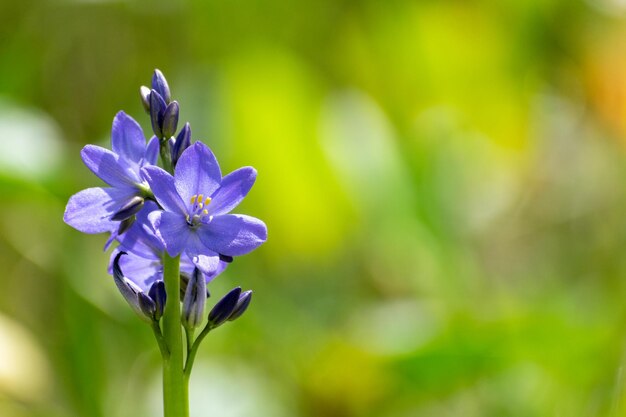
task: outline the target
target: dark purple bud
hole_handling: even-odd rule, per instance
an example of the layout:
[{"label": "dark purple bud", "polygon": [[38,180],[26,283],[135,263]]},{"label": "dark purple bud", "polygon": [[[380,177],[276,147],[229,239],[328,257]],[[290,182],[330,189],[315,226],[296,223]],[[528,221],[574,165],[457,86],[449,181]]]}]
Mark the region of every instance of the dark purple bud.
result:
[{"label": "dark purple bud", "polygon": [[117,236],[121,235],[127,231],[132,225],[135,221],[136,219],[135,215],[130,217],[122,221],[121,222],[119,226],[117,234],[119,235]]},{"label": "dark purple bud", "polygon": [[147,317],[154,320],[156,311],[156,304],[149,296],[142,292],[138,292],[138,303],[143,314]]},{"label": "dark purple bud", "polygon": [[163,136],[168,138],[172,136],[176,133],[178,123],[179,115],[179,105],[177,101],[172,101],[166,108],[163,116],[162,129]]},{"label": "dark purple bud", "polygon": [[206,283],[203,274],[196,268],[195,268],[190,279],[185,292],[185,296],[183,301],[181,321],[184,327],[188,329],[192,329],[200,325],[203,319],[204,312],[206,301]]},{"label": "dark purple bud", "polygon": [[165,110],[167,105],[161,96],[157,91],[153,89],[150,94],[150,114],[152,127],[153,131],[158,138],[163,138],[162,129],[163,119]]},{"label": "dark purple bud", "polygon": [[171,97],[170,90],[166,79],[161,71],[155,68],[152,79],[152,89],[156,90],[165,101],[166,103],[170,103]]},{"label": "dark purple bud", "polygon": [[241,294],[233,311],[228,318],[229,321],[232,321],[240,317],[247,309],[251,301],[252,291],[248,290]]},{"label": "dark purple bud", "polygon": [[143,294],[141,290],[133,283],[124,277],[123,273],[119,265],[119,260],[121,256],[126,254],[126,252],[120,251],[114,259],[113,266],[113,275],[114,281],[119,291],[133,310],[145,321],[151,322],[152,318],[144,313],[139,301],[139,294]]},{"label": "dark purple bud", "polygon": [[175,166],[183,151],[188,148],[191,144],[191,129],[189,123],[186,123],[177,136],[174,145],[172,149],[172,161]]},{"label": "dark purple bud", "polygon": [[134,196],[123,205],[111,218],[111,220],[116,221],[122,221],[127,219],[133,216],[139,212],[143,208],[144,204],[144,199],[138,196]]},{"label": "dark purple bud", "polygon": [[154,319],[158,321],[162,317],[166,302],[166,296],[165,285],[163,281],[155,281],[150,288],[148,294],[155,304],[155,310]]},{"label": "dark purple bud", "polygon": [[142,104],[146,113],[150,114],[150,90],[149,88],[145,86],[141,86],[140,89],[140,96]]},{"label": "dark purple bud", "polygon": [[219,257],[220,261],[228,263],[232,263],[233,261],[233,257],[231,256],[220,254],[219,253]]},{"label": "dark purple bud", "polygon": [[236,287],[224,296],[213,308],[210,313],[208,318],[210,326],[214,328],[217,327],[229,319],[235,308],[239,299],[241,292],[241,287]]}]

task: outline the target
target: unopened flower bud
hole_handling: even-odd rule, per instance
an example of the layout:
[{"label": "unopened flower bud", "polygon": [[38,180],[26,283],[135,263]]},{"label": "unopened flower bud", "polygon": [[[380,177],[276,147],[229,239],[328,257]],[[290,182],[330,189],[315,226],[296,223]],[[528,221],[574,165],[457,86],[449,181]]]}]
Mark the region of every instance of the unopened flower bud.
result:
[{"label": "unopened flower bud", "polygon": [[203,318],[206,301],[206,283],[203,275],[199,269],[195,268],[191,276],[186,289],[182,309],[182,323],[185,328],[192,329],[198,326],[202,322]]},{"label": "unopened flower bud", "polygon": [[155,319],[156,308],[156,304],[149,296],[142,292],[137,293],[138,299],[138,303],[141,310],[145,316],[151,319]]},{"label": "unopened flower bud", "polygon": [[172,136],[176,133],[179,116],[179,105],[177,101],[172,101],[166,108],[164,112],[161,130],[164,137],[168,138]]},{"label": "unopened flower bud", "polygon": [[184,299],[187,287],[190,279],[189,275],[185,273],[181,273],[180,276],[180,302],[182,303]]},{"label": "unopened flower bud", "polygon": [[124,204],[111,218],[111,220],[116,221],[123,221],[133,216],[139,212],[143,208],[144,204],[144,199],[138,196],[134,196]]},{"label": "unopened flower bud", "polygon": [[119,265],[119,261],[122,255],[126,255],[126,252],[120,251],[114,259],[113,266],[113,275],[114,281],[120,292],[130,306],[138,315],[143,321],[151,322],[152,318],[144,313],[144,309],[140,304],[138,294],[143,294],[140,288],[139,288],[132,282],[125,278]]},{"label": "unopened flower bud", "polygon": [[120,222],[120,224],[117,233],[118,236],[121,235],[127,231],[132,225],[135,221],[136,220],[136,216],[132,216]]},{"label": "unopened flower bud", "polygon": [[232,313],[228,318],[229,321],[233,321],[242,316],[247,309],[251,301],[252,293],[253,291],[249,290],[242,293],[241,294]]},{"label": "unopened flower bud", "polygon": [[150,111],[151,123],[153,131],[158,138],[162,139],[163,137],[162,128],[164,113],[167,106],[164,100],[161,96],[157,91],[153,89],[150,94]]},{"label": "unopened flower bud", "polygon": [[153,283],[148,292],[148,294],[155,304],[155,308],[154,319],[158,321],[162,317],[166,302],[166,296],[165,285],[163,281],[157,281]]},{"label": "unopened flower bud", "polygon": [[171,96],[169,87],[166,79],[161,71],[155,68],[152,79],[152,89],[156,90],[165,101],[165,102],[169,104],[171,100]]},{"label": "unopened flower bud", "polygon": [[152,89],[157,90],[165,102],[169,104],[172,99],[170,92],[170,87],[167,83],[165,77],[161,71],[157,69],[155,69],[152,75]]},{"label": "unopened flower bud", "polygon": [[225,322],[233,314],[241,293],[241,287],[236,287],[228,293],[214,306],[209,315],[208,320],[212,328],[217,327]]},{"label": "unopened flower bud", "polygon": [[[190,280],[190,276],[189,275],[185,273],[181,273],[180,276],[180,302],[182,303],[184,300],[185,295],[188,284]],[[210,299],[210,293],[207,287],[206,292],[206,297]]]},{"label": "unopened flower bud", "polygon": [[141,86],[140,89],[140,96],[143,107],[146,112],[146,113],[150,114],[150,90],[149,88],[145,86]]},{"label": "unopened flower bud", "polygon": [[183,151],[188,148],[191,144],[191,129],[189,123],[186,123],[177,136],[173,147],[172,148],[172,162],[175,166]]}]

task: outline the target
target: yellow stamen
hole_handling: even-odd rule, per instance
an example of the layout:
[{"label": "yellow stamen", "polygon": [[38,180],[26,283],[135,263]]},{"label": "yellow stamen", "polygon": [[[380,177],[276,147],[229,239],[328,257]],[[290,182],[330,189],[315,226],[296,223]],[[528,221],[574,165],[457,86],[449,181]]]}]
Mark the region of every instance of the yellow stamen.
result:
[{"label": "yellow stamen", "polygon": [[193,195],[191,198],[191,204],[194,204],[196,201],[197,195]]},{"label": "yellow stamen", "polygon": [[202,202],[203,198],[203,194],[199,194],[197,197],[197,200],[199,203]]},{"label": "yellow stamen", "polygon": [[201,212],[205,215],[208,215],[208,209],[205,209]]},{"label": "yellow stamen", "polygon": [[203,203],[199,203],[198,206],[199,209],[202,209],[204,207]]},{"label": "yellow stamen", "polygon": [[204,204],[205,206],[209,205],[212,200],[210,197],[207,197],[205,200]]}]

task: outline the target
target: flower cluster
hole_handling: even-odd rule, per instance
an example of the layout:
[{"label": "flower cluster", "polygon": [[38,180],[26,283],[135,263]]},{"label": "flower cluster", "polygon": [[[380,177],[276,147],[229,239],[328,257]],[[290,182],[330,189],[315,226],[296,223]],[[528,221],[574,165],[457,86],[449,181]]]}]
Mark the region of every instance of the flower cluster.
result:
[{"label": "flower cluster", "polygon": [[[256,169],[246,166],[224,176],[210,147],[200,142],[192,142],[191,129],[188,123],[176,134],[180,110],[178,102],[173,100],[166,79],[159,70],[155,70],[152,80],[152,88],[141,87],[140,92],[143,105],[150,118],[153,135],[147,140],[139,124],[124,112],[120,112],[114,117],[111,135],[111,150],[93,145],[86,145],[80,154],[85,165],[108,186],[84,189],[70,198],[64,216],[65,223],[84,233],[109,233],[105,249],[114,243],[118,244],[111,254],[109,269],[119,290],[130,305],[145,321],[159,323],[167,296],[180,296],[182,304],[182,325],[192,329],[202,323],[208,291],[205,286],[224,270],[235,257],[246,254],[261,245],[267,239],[267,229],[262,221],[253,217],[231,213],[248,193],[256,179]],[[242,314],[250,303],[251,291],[242,292],[238,286],[218,302],[208,316],[209,327],[215,327]],[[163,282],[163,256],[180,257],[181,294],[166,294]]]}]

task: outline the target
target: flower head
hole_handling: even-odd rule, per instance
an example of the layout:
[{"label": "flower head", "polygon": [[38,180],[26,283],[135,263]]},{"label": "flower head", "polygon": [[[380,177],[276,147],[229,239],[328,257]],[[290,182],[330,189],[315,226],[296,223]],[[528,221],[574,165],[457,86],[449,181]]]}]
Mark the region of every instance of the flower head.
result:
[{"label": "flower head", "polygon": [[240,203],[250,190],[256,178],[256,170],[251,167],[243,167],[223,177],[218,163],[210,149],[200,142],[196,142],[184,151],[179,159],[173,176],[157,166],[145,166],[142,171],[156,199],[165,211],[156,211],[149,214],[149,219],[157,234],[162,240],[168,253],[173,256],[183,253],[192,258],[202,254],[213,254],[228,257],[243,255],[253,250],[267,240],[267,229],[262,221],[250,216],[228,213]]},{"label": "flower head", "polygon": [[[180,279],[179,294],[169,294],[168,304],[176,303],[179,297],[182,304],[182,325],[191,332],[202,323],[208,291],[207,284],[224,270],[235,256],[246,254],[265,242],[268,230],[263,222],[253,217],[230,213],[246,196],[256,179],[256,170],[251,167],[243,167],[223,177],[218,163],[210,149],[200,142],[192,143],[190,126],[187,122],[177,135],[180,110],[178,102],[173,100],[167,81],[159,70],[154,71],[150,88],[142,86],[140,92],[142,104],[149,116],[154,136],[147,142],[139,123],[121,111],[114,118],[111,136],[111,150],[92,145],[85,146],[80,153],[86,166],[108,185],[84,190],[70,197],[64,215],[64,221],[75,229],[87,233],[111,232],[105,250],[113,241],[120,243],[111,254],[109,269],[120,292],[135,312],[144,320],[151,323],[164,357],[170,353],[165,339],[176,333],[171,327],[162,336],[159,321],[163,315],[175,314],[176,309],[165,308],[167,298],[165,281],[173,285]],[[242,292],[238,286],[215,305],[208,317],[207,331],[242,315],[250,303],[252,291]],[[156,166],[160,154],[163,169]]]},{"label": "flower head", "polygon": [[117,232],[120,223],[136,214],[142,209],[145,198],[151,194],[148,184],[141,178],[141,169],[146,166],[155,164],[158,156],[159,148],[158,139],[152,138],[147,144],[142,130],[138,123],[123,112],[119,112],[114,118],[111,137],[112,150],[93,145],[86,145],[80,153],[86,166],[110,187],[89,188],[71,196],[64,214],[64,222],[84,233]]},{"label": "flower head", "polygon": [[[137,219],[127,232],[117,238],[120,244],[111,254],[109,266],[109,274],[114,272],[114,261],[117,260],[126,278],[143,291],[147,291],[155,282],[163,280],[163,268],[162,259],[164,248],[162,241],[156,236],[152,225],[148,220],[149,214],[159,210],[155,202],[147,201],[144,209],[137,215]],[[219,259],[217,255],[209,256],[200,253],[192,259],[186,255],[181,256],[180,268],[181,274],[191,275],[196,268],[200,270],[207,284],[227,268],[228,263]],[[121,258],[117,258],[118,253],[123,251],[128,255]]]}]

